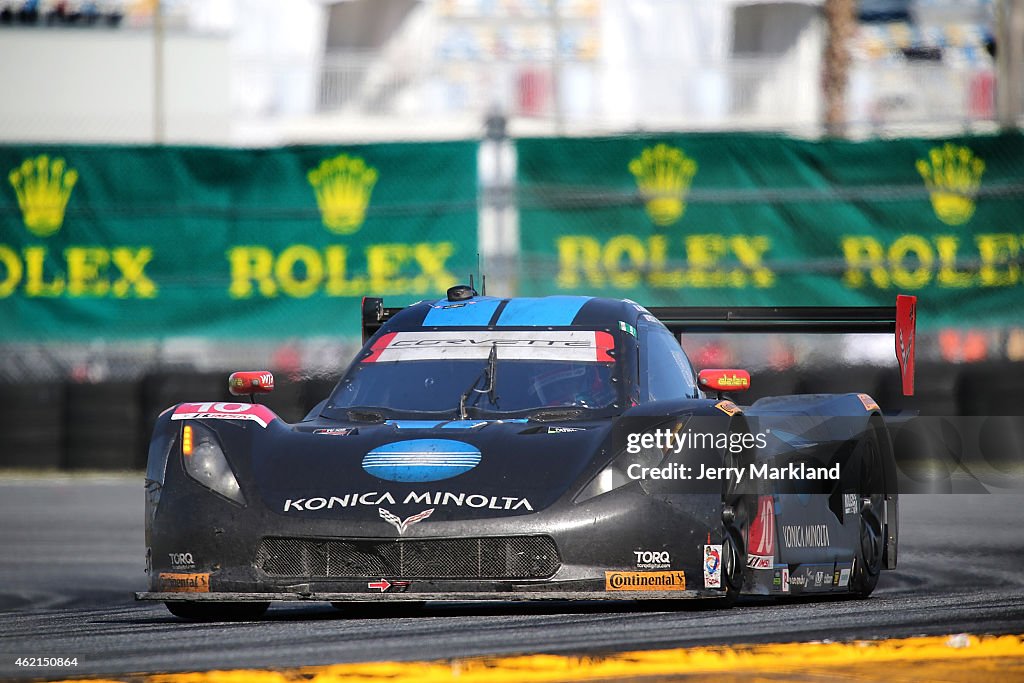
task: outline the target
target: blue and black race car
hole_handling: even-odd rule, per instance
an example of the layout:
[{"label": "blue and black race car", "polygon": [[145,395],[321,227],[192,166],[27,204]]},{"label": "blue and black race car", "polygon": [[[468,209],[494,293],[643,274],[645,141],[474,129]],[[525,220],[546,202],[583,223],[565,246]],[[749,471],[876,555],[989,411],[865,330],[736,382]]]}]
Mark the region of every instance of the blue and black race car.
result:
[{"label": "blue and black race car", "polygon": [[173,614],[190,619],[256,617],[275,601],[381,602],[450,600],[715,599],[728,606],[741,594],[872,593],[881,570],[895,568],[898,542],[896,477],[891,443],[879,406],[867,394],[775,396],[742,408],[727,397],[750,386],[750,375],[739,369],[694,369],[678,341],[688,331],[894,332],[905,391],[913,391],[914,298],[900,297],[895,308],[646,308],[632,301],[572,296],[496,299],[458,285],[444,298],[394,310],[377,298],[363,300],[364,345],[331,394],[298,423],[287,424],[254,397],[274,388],[268,372],[237,372],[228,379],[232,393],[249,401],[180,403],[159,416],[150,446],[146,485],[146,540],[150,590],[136,597],[165,602]]}]

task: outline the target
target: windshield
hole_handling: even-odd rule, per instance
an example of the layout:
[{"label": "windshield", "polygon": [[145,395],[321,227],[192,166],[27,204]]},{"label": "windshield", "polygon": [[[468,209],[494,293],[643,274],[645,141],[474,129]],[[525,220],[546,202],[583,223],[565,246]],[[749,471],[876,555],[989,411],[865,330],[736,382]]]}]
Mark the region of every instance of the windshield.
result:
[{"label": "windshield", "polygon": [[329,400],[327,409],[378,409],[384,412],[445,414],[457,419],[462,413],[476,418],[489,413],[506,415],[555,408],[599,409],[618,408],[621,383],[618,373],[614,336],[608,331],[595,330],[535,331],[484,331],[402,332],[383,335],[351,367]]}]

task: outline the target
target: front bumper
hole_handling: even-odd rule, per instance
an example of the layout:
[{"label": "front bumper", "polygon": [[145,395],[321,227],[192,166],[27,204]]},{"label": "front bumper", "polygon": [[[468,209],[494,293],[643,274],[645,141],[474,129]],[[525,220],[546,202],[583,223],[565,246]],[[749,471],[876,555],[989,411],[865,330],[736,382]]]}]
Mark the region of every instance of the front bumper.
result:
[{"label": "front bumper", "polygon": [[[637,489],[615,491],[582,504],[561,503],[533,514],[504,518],[440,521],[414,528],[400,539],[386,523],[348,522],[340,520],[286,518],[257,504],[243,511],[200,490],[186,496],[163,496],[152,518],[149,540],[151,550],[150,591],[136,594],[139,600],[244,602],[289,601],[373,602],[388,601],[653,600],[724,597],[724,590],[705,587],[702,552],[706,543],[721,543],[720,502],[711,500],[681,499],[671,500],[648,495]],[[258,555],[265,539],[280,537],[308,542],[312,545],[351,541],[369,543],[437,541],[534,537],[549,536],[557,550],[557,564],[542,576],[408,576],[386,569],[360,572],[358,576],[288,575],[269,573]],[[667,577],[668,591],[651,584],[643,590],[629,590],[630,584],[609,589],[611,574]],[[668,562],[657,566],[638,566],[638,551],[660,552]],[[171,565],[169,559],[186,556],[195,563],[186,567]]]}]

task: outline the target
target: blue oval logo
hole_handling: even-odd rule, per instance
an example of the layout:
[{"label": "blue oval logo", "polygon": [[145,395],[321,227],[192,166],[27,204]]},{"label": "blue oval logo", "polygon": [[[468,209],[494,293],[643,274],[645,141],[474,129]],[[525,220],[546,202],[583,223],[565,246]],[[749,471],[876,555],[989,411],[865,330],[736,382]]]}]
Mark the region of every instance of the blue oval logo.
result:
[{"label": "blue oval logo", "polygon": [[477,448],[464,442],[442,439],[417,439],[386,444],[373,449],[364,456],[362,466],[366,472],[380,479],[399,482],[422,482],[437,481],[452,478],[471,470],[480,462],[481,454]]}]

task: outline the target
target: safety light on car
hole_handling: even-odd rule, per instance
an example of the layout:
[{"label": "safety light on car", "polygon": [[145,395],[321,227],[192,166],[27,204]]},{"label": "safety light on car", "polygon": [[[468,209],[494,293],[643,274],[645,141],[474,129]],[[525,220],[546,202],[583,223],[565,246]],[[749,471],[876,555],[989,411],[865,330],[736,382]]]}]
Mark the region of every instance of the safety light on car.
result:
[{"label": "safety light on car", "polygon": [[[211,490],[241,505],[245,505],[245,499],[237,480],[214,432],[206,427],[198,424],[194,426],[186,425],[183,431],[183,440],[182,447],[184,468],[189,477]],[[185,430],[190,434],[186,442]]]},{"label": "safety light on car", "polygon": [[182,453],[186,456],[191,456],[193,453],[193,431],[191,425],[184,425],[182,433]]}]

